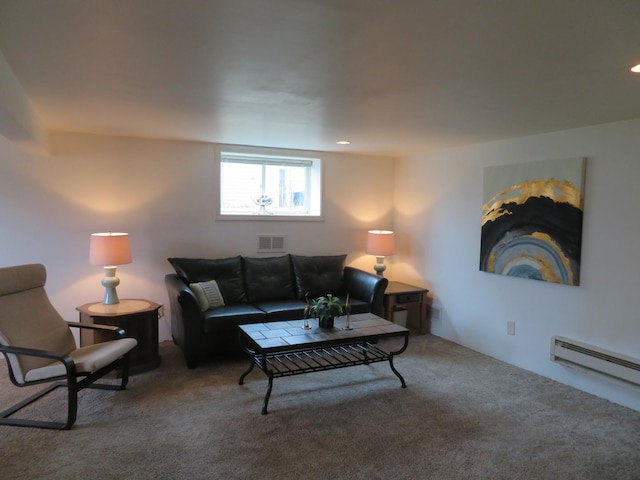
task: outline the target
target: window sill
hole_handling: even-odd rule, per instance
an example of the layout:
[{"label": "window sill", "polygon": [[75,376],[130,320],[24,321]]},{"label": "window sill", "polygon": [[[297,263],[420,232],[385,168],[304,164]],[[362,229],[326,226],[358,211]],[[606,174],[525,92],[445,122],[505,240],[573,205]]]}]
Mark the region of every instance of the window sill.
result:
[{"label": "window sill", "polygon": [[312,222],[319,222],[324,221],[324,216],[311,216],[289,215],[269,215],[257,214],[235,215],[223,215],[217,214],[215,220],[218,221],[273,221]]}]

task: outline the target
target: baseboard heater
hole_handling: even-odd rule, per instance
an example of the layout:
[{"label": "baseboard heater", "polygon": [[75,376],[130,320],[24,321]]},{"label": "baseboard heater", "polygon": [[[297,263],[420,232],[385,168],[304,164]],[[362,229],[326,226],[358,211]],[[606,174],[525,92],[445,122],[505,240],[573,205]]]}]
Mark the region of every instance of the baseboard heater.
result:
[{"label": "baseboard heater", "polygon": [[640,360],[580,342],[563,337],[557,336],[553,336],[551,343],[551,360],[557,362],[568,362],[580,366],[636,384],[640,385]]}]

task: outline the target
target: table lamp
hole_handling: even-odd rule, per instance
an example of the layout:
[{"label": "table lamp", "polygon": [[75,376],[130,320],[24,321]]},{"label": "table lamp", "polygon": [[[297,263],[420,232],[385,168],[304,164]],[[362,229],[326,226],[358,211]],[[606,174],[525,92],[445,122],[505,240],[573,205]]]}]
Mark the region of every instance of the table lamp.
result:
[{"label": "table lamp", "polygon": [[366,253],[376,256],[377,263],[374,266],[377,275],[384,276],[383,272],[386,268],[384,261],[384,257],[394,254],[394,234],[392,231],[384,230],[369,230],[367,238]]},{"label": "table lamp", "polygon": [[117,265],[127,264],[132,262],[129,238],[128,233],[119,233],[109,232],[107,233],[92,233],[90,239],[90,264],[104,266],[105,277],[103,278],[101,283],[105,288],[105,295],[102,303],[106,305],[118,304],[119,300],[117,295],[116,288],[119,285],[120,281],[116,274]]}]

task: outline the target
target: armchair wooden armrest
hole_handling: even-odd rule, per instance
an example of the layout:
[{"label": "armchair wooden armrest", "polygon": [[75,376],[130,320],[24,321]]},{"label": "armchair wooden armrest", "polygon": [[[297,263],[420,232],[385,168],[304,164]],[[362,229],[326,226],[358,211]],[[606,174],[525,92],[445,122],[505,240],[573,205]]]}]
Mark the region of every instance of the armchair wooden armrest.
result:
[{"label": "armchair wooden armrest", "polygon": [[[44,358],[48,358],[62,362],[69,375],[70,374],[75,375],[75,364],[72,358],[67,355],[62,356],[55,352],[21,347],[0,345],[0,351],[7,354],[24,355]],[[15,380],[12,369],[9,369],[9,371],[12,383],[19,385]],[[43,383],[41,382],[27,382],[30,383]],[[51,380],[43,380],[47,382]]]},{"label": "armchair wooden armrest", "polygon": [[116,333],[119,337],[123,337],[126,335],[126,331],[123,328],[116,326],[100,324],[84,324],[77,322],[73,322],[67,321],[67,323],[70,327],[79,328],[112,332]]}]

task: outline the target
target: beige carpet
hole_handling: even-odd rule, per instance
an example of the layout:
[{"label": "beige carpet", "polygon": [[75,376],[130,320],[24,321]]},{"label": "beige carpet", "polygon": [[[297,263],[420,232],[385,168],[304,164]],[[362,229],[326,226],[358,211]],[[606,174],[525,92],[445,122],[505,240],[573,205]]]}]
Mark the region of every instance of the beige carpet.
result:
[{"label": "beige carpet", "polygon": [[[408,351],[395,360],[409,387],[404,389],[385,363],[276,379],[267,416],[259,415],[267,378],[255,369],[241,387],[236,382],[247,364],[243,357],[213,361],[195,370],[187,370],[175,345],[161,344],[162,365],[157,370],[132,377],[129,388],[123,392],[85,390],[80,396],[78,422],[71,431],[61,432],[0,426],[0,479],[456,479],[640,480],[640,413],[534,375],[435,337],[412,335]],[[14,388],[8,380],[4,364],[0,377],[0,409],[25,395],[27,390]],[[48,417],[63,414],[64,400],[57,394],[30,410],[33,415]]]}]

